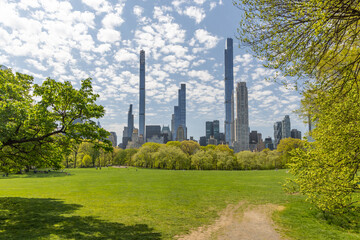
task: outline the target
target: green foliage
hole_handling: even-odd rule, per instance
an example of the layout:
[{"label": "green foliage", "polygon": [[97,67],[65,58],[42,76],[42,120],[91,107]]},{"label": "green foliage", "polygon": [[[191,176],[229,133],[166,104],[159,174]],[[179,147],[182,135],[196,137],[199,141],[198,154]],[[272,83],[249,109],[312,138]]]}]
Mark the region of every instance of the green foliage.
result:
[{"label": "green foliage", "polygon": [[354,193],[359,192],[360,188],[359,186],[360,178],[358,174],[360,167],[360,126],[358,122],[360,118],[360,110],[359,94],[357,90],[347,84],[345,89],[348,93],[342,97],[342,101],[334,101],[332,91],[327,92],[317,91],[315,98],[312,94],[312,102],[311,108],[317,107],[313,111],[313,115],[316,120],[316,127],[311,134],[315,141],[314,143],[307,143],[304,149],[296,149],[290,165],[291,171],[296,177],[296,181],[300,187],[300,191],[308,196],[308,200],[314,203],[321,209],[325,211],[336,212],[342,212],[359,201],[354,198]]},{"label": "green foliage", "polygon": [[91,156],[90,156],[86,154],[82,159],[81,163],[81,167],[90,167],[92,164],[92,160]]},{"label": "green foliage", "polygon": [[180,147],[181,146],[181,142],[177,141],[170,141],[166,143],[166,145],[171,146]]},{"label": "green foliage", "polygon": [[190,160],[188,156],[179,148],[171,145],[162,145],[157,153],[154,154],[156,160],[155,161],[155,168],[167,169],[180,170],[189,169],[190,167]]},{"label": "green foliage", "polygon": [[185,140],[187,141],[182,141],[180,147],[183,152],[189,155],[192,155],[196,153],[200,148],[200,147],[199,143],[198,143],[194,141],[189,140],[191,141],[189,141]]},{"label": "green foliage", "polygon": [[234,5],[242,10],[243,15],[238,31],[238,38],[242,43],[250,46],[257,57],[264,59],[267,67],[278,70],[285,76],[295,76],[306,81],[310,78],[319,79],[323,89],[331,87],[341,87],[342,82],[337,81],[342,77],[346,81],[358,80],[358,74],[343,74],[351,69],[358,69],[360,62],[358,47],[360,30],[358,26],[360,19],[359,2],[355,0],[344,1],[340,0],[326,0],[320,1],[316,0],[300,1],[276,0],[233,0]]},{"label": "green foliage", "polygon": [[[94,143],[96,148],[103,148],[107,150],[111,150],[111,143],[106,139],[108,132],[98,126],[90,119],[103,117],[105,111],[103,107],[94,103],[99,96],[93,93],[90,79],[83,80],[79,90],[75,89],[69,82],[60,83],[48,78],[41,85],[33,84],[33,77],[19,73],[13,74],[11,70],[0,70],[0,170],[5,172],[18,171],[26,167],[34,166],[39,167],[52,167],[59,168],[63,158],[62,153],[69,153],[70,146],[74,144],[79,143],[85,139]],[[82,119],[84,123],[73,123],[77,119]]]},{"label": "green foliage", "polygon": [[264,0],[242,1],[234,1],[235,5],[244,10],[245,15],[239,29],[239,40],[250,45],[257,56],[263,59],[267,67],[279,70],[283,76],[295,76],[299,79],[306,79],[303,85],[303,98],[300,112],[302,116],[309,117],[312,122],[316,122],[316,128],[310,134],[315,143],[306,143],[303,148],[297,148],[291,151],[284,151],[285,160],[291,157],[290,169],[295,176],[294,180],[299,186],[300,192],[306,195],[308,199],[323,211],[335,213],[342,213],[354,205],[358,205],[358,199],[353,196],[359,191],[360,145],[360,131],[359,127],[360,99],[359,75],[360,63],[359,38],[360,6],[358,1],[327,0],[323,1],[312,0],[306,1]]}]

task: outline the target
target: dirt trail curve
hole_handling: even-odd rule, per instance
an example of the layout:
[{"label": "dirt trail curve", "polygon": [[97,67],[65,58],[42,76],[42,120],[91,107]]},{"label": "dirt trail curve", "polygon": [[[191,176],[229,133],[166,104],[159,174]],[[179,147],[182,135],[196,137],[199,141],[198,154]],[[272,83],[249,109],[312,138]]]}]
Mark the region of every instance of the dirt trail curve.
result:
[{"label": "dirt trail curve", "polygon": [[271,204],[261,205],[253,205],[247,206],[245,203],[241,202],[236,205],[228,205],[226,209],[220,214],[220,218],[216,220],[214,224],[194,230],[187,235],[178,237],[179,240],[208,240],[212,239],[223,240],[284,240],[284,238],[275,230],[276,228],[271,218],[271,215],[274,211],[283,209],[283,207]]}]

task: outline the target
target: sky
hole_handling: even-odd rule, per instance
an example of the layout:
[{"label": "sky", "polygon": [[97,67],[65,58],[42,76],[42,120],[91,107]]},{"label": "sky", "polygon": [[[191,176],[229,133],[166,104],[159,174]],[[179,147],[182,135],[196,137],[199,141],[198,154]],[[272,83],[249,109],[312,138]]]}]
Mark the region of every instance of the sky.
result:
[{"label": "sky", "polygon": [[99,121],[106,130],[116,132],[120,144],[123,130],[127,123],[127,114],[129,104],[133,104],[135,128],[139,123],[139,53],[142,48],[146,53],[146,104],[145,117],[146,125],[171,125],[171,116],[177,103],[177,95],[181,83],[186,83],[187,117],[188,137],[192,136],[198,140],[200,136],[205,136],[205,121],[220,120],[220,132],[224,131],[225,108],[224,101],[224,51],[226,38],[230,37],[234,39],[234,82],[245,81],[248,87],[249,117],[250,130],[258,130],[264,137],[273,136],[273,123],[282,120],[285,115],[290,115],[291,127],[300,130],[304,136],[306,127],[293,111],[299,108],[301,96],[298,92],[266,79],[274,75],[274,71],[263,66],[261,61],[253,57],[250,48],[241,45],[237,38],[237,30],[241,17],[241,11],[232,5],[232,1],[228,0],[74,0],[67,1],[52,0],[0,0],[0,65],[4,65],[16,71],[34,76],[36,83],[40,83],[48,77],[61,81],[69,81],[78,89],[81,80],[89,77],[93,78],[93,88],[100,96],[97,102],[105,107],[106,113]]}]

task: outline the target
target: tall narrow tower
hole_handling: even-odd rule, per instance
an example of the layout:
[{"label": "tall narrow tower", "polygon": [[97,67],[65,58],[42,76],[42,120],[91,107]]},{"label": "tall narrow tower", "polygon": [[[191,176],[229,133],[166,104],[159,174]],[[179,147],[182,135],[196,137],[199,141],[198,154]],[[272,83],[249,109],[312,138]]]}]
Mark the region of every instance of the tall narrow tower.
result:
[{"label": "tall narrow tower", "polygon": [[140,86],[139,92],[140,90],[139,99],[139,135],[142,135],[144,138],[145,139],[145,107],[145,52],[146,51],[142,50],[140,52],[140,81],[139,88]]},{"label": "tall narrow tower", "polygon": [[225,79],[224,77],[225,83],[225,142],[231,146],[234,139],[234,107],[233,100],[234,102],[233,94],[234,88],[233,65],[233,42],[232,38],[227,38],[226,42],[225,55]]},{"label": "tall narrow tower", "polygon": [[236,128],[236,152],[240,151],[249,150],[249,125],[248,104],[248,92],[246,84],[246,82],[240,82],[237,84],[236,93],[236,105],[237,109]]},{"label": "tall narrow tower", "polygon": [[131,140],[134,127],[134,116],[132,112],[132,105],[131,103],[129,108],[128,115],[128,124],[127,128],[128,132],[127,135],[130,140]]},{"label": "tall narrow tower", "polygon": [[186,118],[186,85],[181,83],[181,87],[178,91],[178,106],[174,106],[173,122],[174,124],[173,139],[177,139],[178,127],[182,126],[183,135],[184,139],[187,139],[187,135]]}]

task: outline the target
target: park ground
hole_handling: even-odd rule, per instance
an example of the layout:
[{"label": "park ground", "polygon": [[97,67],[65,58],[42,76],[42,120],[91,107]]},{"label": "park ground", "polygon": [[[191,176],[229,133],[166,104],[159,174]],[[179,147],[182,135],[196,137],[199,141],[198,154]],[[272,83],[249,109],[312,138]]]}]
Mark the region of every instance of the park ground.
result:
[{"label": "park ground", "polygon": [[[0,177],[0,239],[149,239],[298,239],[360,239],[360,230],[358,225],[348,224],[341,219],[336,219],[331,221],[305,201],[304,197],[298,194],[291,195],[284,193],[282,187],[286,178],[291,177],[286,170],[256,171],[181,171],[128,168],[107,168],[91,169],[67,169],[63,172],[35,173]],[[353,218],[359,218],[356,214]]]}]

